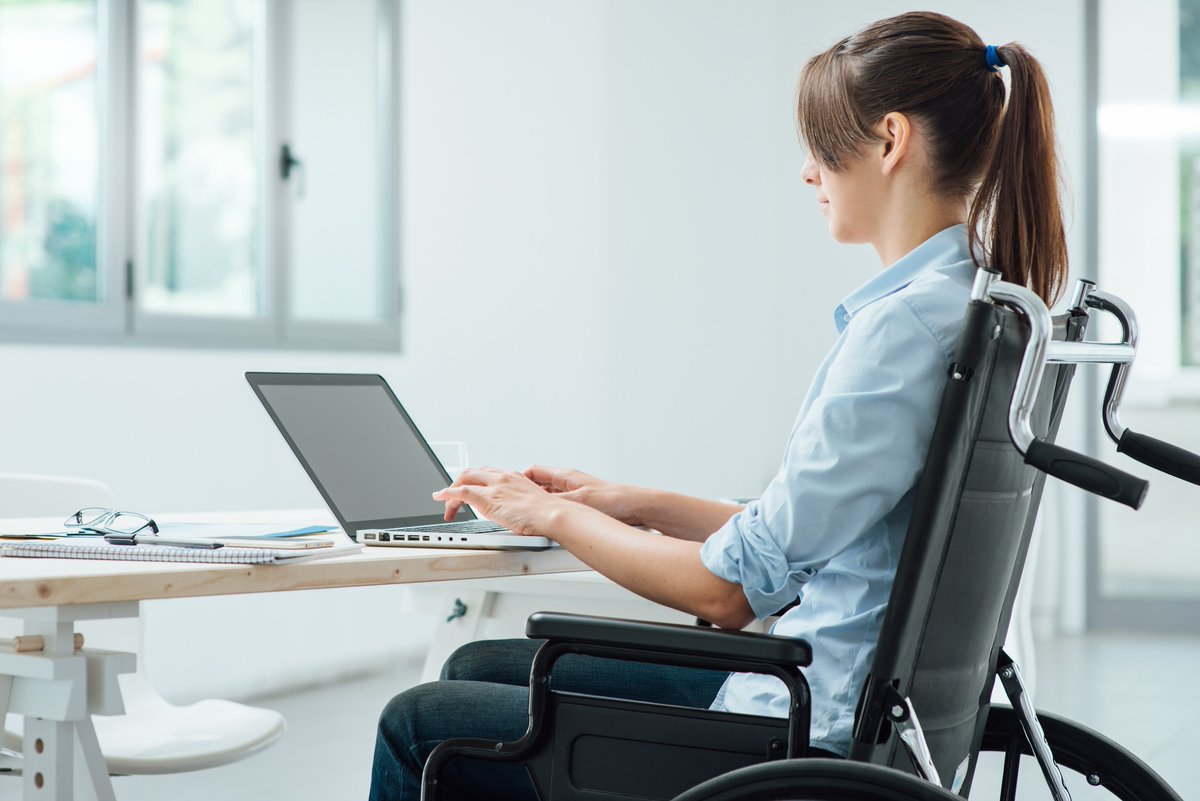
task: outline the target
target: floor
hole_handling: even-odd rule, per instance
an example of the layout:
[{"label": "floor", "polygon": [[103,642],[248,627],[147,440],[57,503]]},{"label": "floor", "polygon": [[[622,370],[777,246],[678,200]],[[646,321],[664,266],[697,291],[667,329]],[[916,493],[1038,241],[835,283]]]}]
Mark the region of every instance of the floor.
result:
[{"label": "floor", "polygon": [[[1038,644],[1037,706],[1071,717],[1121,742],[1165,777],[1183,798],[1200,798],[1200,768],[1191,717],[1200,706],[1200,685],[1191,681],[1200,668],[1200,640],[1130,635],[1096,634],[1083,637],[1067,637]],[[246,762],[186,775],[118,778],[114,783],[119,801],[211,801],[243,801],[283,798],[293,801],[339,801],[366,798],[376,715],[392,695],[416,681],[421,665],[412,662],[355,680],[256,702],[283,712],[289,723],[289,731],[279,744]],[[972,798],[994,797],[987,774],[985,765]],[[1076,801],[1105,797],[1078,783],[1069,785]],[[1043,786],[1033,785],[1021,798],[1049,798]],[[13,791],[0,784],[0,798]]]},{"label": "floor", "polygon": [[[1037,665],[1036,706],[1072,719],[1120,743],[1155,770],[1183,799],[1200,798],[1200,764],[1192,714],[1200,707],[1200,686],[1193,681],[1200,668],[1200,638],[1174,638],[1152,635],[1100,633],[1037,643]],[[994,764],[982,766],[983,782],[977,782],[972,798],[993,798],[997,796],[999,759]],[[1030,779],[1028,793],[1023,780],[1021,798],[1033,799],[1050,798],[1036,770],[1022,770],[1023,779]],[[1108,794],[1088,787],[1077,777],[1067,785],[1075,801],[1112,797]]]}]

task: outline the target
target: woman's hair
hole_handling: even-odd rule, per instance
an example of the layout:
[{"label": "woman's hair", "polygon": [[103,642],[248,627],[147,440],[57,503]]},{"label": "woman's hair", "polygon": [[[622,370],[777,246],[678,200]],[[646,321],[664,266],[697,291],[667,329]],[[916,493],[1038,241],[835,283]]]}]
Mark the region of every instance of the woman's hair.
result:
[{"label": "woman's hair", "polygon": [[[991,268],[1000,271],[1007,280],[1030,288],[1049,304],[1056,299],[1066,281],[1067,261],[1064,226],[1058,192],[1059,180],[1051,101],[1047,82],[1038,61],[1018,43],[996,47],[993,55],[972,28],[941,14],[917,11],[875,22],[810,60],[801,74],[798,91],[798,127],[814,158],[827,169],[840,170],[867,145],[880,140],[872,128],[890,111],[908,115],[928,139],[935,191],[966,199],[973,192],[968,221],[971,251],[978,264],[981,247]],[[1006,109],[1004,83],[995,63],[1009,67],[1011,88]]]}]

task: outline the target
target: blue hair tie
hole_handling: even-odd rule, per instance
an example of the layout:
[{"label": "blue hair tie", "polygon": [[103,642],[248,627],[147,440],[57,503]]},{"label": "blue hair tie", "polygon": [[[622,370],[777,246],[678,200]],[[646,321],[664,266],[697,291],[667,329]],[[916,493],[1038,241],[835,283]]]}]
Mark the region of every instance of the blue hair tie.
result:
[{"label": "blue hair tie", "polygon": [[998,54],[996,46],[988,45],[986,48],[986,62],[989,68],[994,72],[998,72],[1000,68],[1006,66]]}]

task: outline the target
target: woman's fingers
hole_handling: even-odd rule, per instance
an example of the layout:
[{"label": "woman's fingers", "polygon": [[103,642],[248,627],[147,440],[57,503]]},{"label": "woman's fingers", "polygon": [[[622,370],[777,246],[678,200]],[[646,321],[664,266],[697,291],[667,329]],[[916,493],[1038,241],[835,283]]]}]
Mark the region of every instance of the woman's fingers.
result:
[{"label": "woman's fingers", "polygon": [[505,472],[489,467],[470,467],[464,469],[459,476],[451,486],[476,485],[486,486],[494,484],[504,476]]},{"label": "woman's fingers", "polygon": [[516,477],[520,477],[520,474],[512,474],[490,467],[465,468],[451,486],[433,493],[432,498],[437,501],[442,501],[446,504],[444,519],[449,522],[454,520],[462,506],[469,504],[479,509],[482,503],[487,500],[486,496],[481,490],[499,485]]},{"label": "woman's fingers", "polygon": [[451,520],[450,513],[452,507],[455,514],[462,505],[469,504],[480,500],[484,497],[478,485],[454,485],[433,493],[433,499],[439,501],[445,501],[447,505],[447,519]]},{"label": "woman's fingers", "polygon": [[569,468],[559,468],[540,465],[535,465],[526,469],[522,475],[551,492],[562,492],[577,489],[579,484],[579,471]]},{"label": "woman's fingers", "polygon": [[525,476],[535,483],[551,489],[554,485],[555,474],[561,471],[557,468],[553,468],[539,465],[532,465],[523,472]]}]

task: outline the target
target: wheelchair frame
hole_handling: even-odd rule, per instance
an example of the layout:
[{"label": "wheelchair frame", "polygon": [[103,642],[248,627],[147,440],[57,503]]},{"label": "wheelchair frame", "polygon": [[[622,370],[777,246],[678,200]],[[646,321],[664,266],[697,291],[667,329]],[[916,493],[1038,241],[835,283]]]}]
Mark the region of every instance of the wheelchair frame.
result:
[{"label": "wheelchair frame", "polygon": [[[440,771],[452,757],[525,763],[539,796],[557,800],[671,798],[678,791],[659,775],[675,769],[692,776],[677,801],[752,801],[771,798],[868,798],[955,799],[968,792],[980,750],[1002,750],[1005,756],[1001,801],[1014,800],[1020,755],[1033,754],[1055,801],[1071,801],[1056,757],[1125,800],[1179,801],[1177,796],[1153,771],[1116,744],[1065,719],[1035,711],[1015,664],[1000,648],[1029,543],[1045,473],[1136,509],[1145,497],[1147,481],[1053,443],[1075,365],[1112,364],[1104,402],[1104,425],[1120,451],[1154,468],[1200,484],[1200,456],[1122,427],[1117,412],[1137,349],[1137,321],[1130,306],[1085,280],[1075,284],[1068,313],[1057,326],[1040,298],[1026,288],[1002,281],[997,273],[980,268],[926,464],[908,534],[876,654],[860,698],[850,761],[801,759],[808,751],[809,696],[801,668],[811,663],[812,649],[802,640],[704,628],[537,612],[528,620],[527,635],[546,640],[531,669],[530,722],[526,735],[511,744],[465,738],[445,741],[430,754],[422,780],[422,800],[434,801]],[[1016,480],[1004,522],[1012,532],[994,581],[996,622],[984,677],[972,662],[956,668],[967,680],[949,710],[929,701],[929,685],[916,681],[927,647],[936,661],[949,650],[945,633],[930,640],[927,628],[953,542],[968,475],[974,469]],[[790,717],[777,719],[556,693],[550,689],[550,670],[567,653],[723,670],[767,673],[779,677],[791,693]],[[635,773],[652,787],[616,786],[596,790],[575,786],[573,776],[603,774],[603,763],[575,748],[589,719],[616,742],[631,718],[646,740],[617,758],[638,759],[643,747],[651,754]],[[1121,343],[1082,342],[1090,308],[1115,315],[1123,330]],[[1019,462],[991,441],[976,465],[975,446],[988,434],[991,417],[1004,417],[1000,425]],[[989,706],[991,687],[998,676],[1012,708]],[[697,746],[672,750],[672,732],[685,732]],[[1021,352],[1015,376],[996,353]],[[916,712],[934,713],[933,745]],[[964,474],[950,481],[932,475],[948,464]],[[551,732],[550,719],[572,721],[568,735]],[[948,412],[964,411],[971,424],[943,421]],[[948,790],[937,763],[954,767]],[[930,547],[922,525],[935,532]],[[1049,374],[1053,391],[1042,391]],[[992,374],[1006,379],[993,387]]]}]

